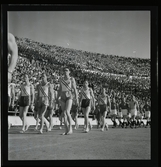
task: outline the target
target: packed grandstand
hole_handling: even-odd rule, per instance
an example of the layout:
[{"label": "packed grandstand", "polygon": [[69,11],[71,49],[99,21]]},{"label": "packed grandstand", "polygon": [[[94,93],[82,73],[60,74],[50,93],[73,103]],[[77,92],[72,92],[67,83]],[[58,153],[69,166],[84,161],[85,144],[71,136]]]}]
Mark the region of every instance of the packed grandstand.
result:
[{"label": "packed grandstand", "polygon": [[139,104],[143,105],[145,100],[148,99],[150,100],[151,95],[150,70],[150,59],[146,59],[126,57],[113,55],[108,55],[97,53],[93,53],[85,51],[66,48],[54,45],[50,45],[39,42],[26,38],[22,38],[16,37],[16,40],[18,47],[19,56],[17,65],[14,72],[12,81],[16,86],[16,101],[18,98],[18,93],[20,90],[20,85],[23,81],[22,77],[25,72],[29,75],[31,83],[35,86],[41,81],[41,75],[44,70],[48,77],[48,81],[52,82],[57,84],[58,79],[62,74],[62,67],[67,66],[71,72],[71,76],[74,76],[76,81],[78,90],[79,91],[85,78],[89,81],[96,97],[99,92],[101,84],[102,85],[107,88],[108,95],[113,91],[114,91],[119,99],[122,93],[127,94],[131,94],[135,95],[139,103]]}]

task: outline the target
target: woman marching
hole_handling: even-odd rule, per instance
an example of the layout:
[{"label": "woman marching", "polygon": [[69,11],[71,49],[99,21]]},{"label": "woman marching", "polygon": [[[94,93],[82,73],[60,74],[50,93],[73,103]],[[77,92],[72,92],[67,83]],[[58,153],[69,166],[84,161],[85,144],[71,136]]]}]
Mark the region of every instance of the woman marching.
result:
[{"label": "woman marching", "polygon": [[104,130],[105,127],[107,131],[108,129],[108,125],[105,119],[107,114],[108,109],[112,108],[111,107],[110,104],[110,100],[107,94],[106,93],[105,87],[104,89],[102,86],[101,90],[101,94],[99,95],[97,100],[100,108],[100,111],[102,122],[103,123],[101,131],[105,131]]},{"label": "woman marching", "polygon": [[93,91],[92,89],[88,87],[88,83],[89,84],[87,80],[85,80],[83,86],[82,90],[81,88],[80,99],[80,105],[84,114],[85,124],[85,131],[86,133],[89,132],[89,124],[90,124],[88,116],[89,116],[89,112],[91,111],[92,103],[93,105],[93,110],[95,110],[95,103]]},{"label": "woman marching", "polygon": [[38,108],[39,118],[41,122],[40,123],[40,134],[44,133],[43,132],[44,122],[46,126],[46,130],[49,131],[49,123],[45,117],[45,114],[48,106],[51,109],[53,105],[53,89],[52,84],[51,84],[47,81],[47,77],[45,73],[43,72],[41,77],[42,81],[41,83],[37,85],[37,89],[36,87],[38,93],[37,96],[37,101],[38,105],[37,103]]},{"label": "woman marching", "polygon": [[29,82],[29,79],[27,73],[26,75],[25,73],[24,78],[25,83],[21,85],[21,92],[19,98],[19,116],[22,121],[23,124],[22,131],[19,132],[22,133],[23,133],[28,130],[29,124],[27,120],[27,113],[30,105],[31,105],[31,109],[33,109],[34,99],[34,89],[33,85]]},{"label": "woman marching", "polygon": [[71,116],[74,122],[75,122],[75,126],[74,129],[78,129],[79,125],[78,124],[78,106],[75,104],[77,104],[76,100],[77,101],[75,97],[74,93],[72,90],[73,97],[73,101],[71,111]]},{"label": "woman marching", "polygon": [[50,84],[52,88],[53,97],[51,102],[51,106],[49,106],[48,105],[47,110],[45,114],[45,118],[48,119],[49,117],[49,127],[48,131],[51,131],[54,125],[53,120],[53,115],[55,112],[57,108],[57,100],[56,102],[57,98],[57,92],[54,88],[55,86],[53,82],[51,83]]},{"label": "woman marching", "polygon": [[73,133],[72,126],[72,119],[70,113],[70,112],[72,105],[73,98],[72,95],[72,91],[71,93],[72,89],[73,89],[76,99],[76,105],[78,105],[78,95],[76,89],[76,83],[74,78],[69,76],[70,72],[68,68],[64,68],[64,77],[63,77],[59,79],[60,87],[59,87],[57,99],[61,98],[60,99],[60,102],[62,111],[64,115],[64,119],[65,131],[63,134],[64,135],[68,135]]}]

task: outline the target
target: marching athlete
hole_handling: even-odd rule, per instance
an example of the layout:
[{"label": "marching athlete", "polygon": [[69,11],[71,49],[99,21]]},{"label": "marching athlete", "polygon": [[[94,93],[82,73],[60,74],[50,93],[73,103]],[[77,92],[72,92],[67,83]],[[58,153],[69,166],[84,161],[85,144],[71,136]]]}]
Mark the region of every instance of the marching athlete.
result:
[{"label": "marching athlete", "polygon": [[91,128],[91,126],[88,116],[89,116],[89,112],[91,111],[92,104],[93,106],[94,111],[95,109],[95,103],[93,91],[92,89],[88,87],[88,83],[89,84],[87,80],[85,80],[83,86],[82,90],[81,88],[80,99],[80,105],[84,114],[85,124],[85,131],[86,133],[89,132],[89,124]]},{"label": "marching athlete", "polygon": [[35,91],[35,101],[34,105],[35,103],[34,112],[34,118],[36,121],[36,125],[34,129],[36,132],[38,130],[39,122],[40,122],[38,108],[39,110],[38,105],[38,100],[36,99],[38,99],[37,95],[38,97],[38,93],[39,92]]},{"label": "marching athlete", "polygon": [[[78,106],[76,100],[76,96],[75,98],[74,92],[72,92],[73,96],[73,101],[71,111],[71,116],[74,122],[75,122],[75,126],[74,129],[78,129],[79,125],[78,124]],[[76,90],[77,92],[77,89]],[[77,93],[78,95],[78,92]]]},{"label": "marching athlete", "polygon": [[22,133],[23,133],[28,130],[29,126],[30,126],[27,120],[27,113],[30,105],[31,109],[33,109],[34,99],[34,89],[33,85],[29,82],[29,79],[27,74],[24,74],[24,79],[25,83],[21,85],[20,90],[21,88],[21,92],[19,98],[19,116],[22,121],[23,124],[22,131],[19,132]]},{"label": "marching athlete", "polygon": [[[57,91],[53,89],[53,98],[52,102],[51,107],[48,107],[46,112],[45,115],[46,120],[49,116],[49,127],[48,131],[51,131],[54,125],[53,122],[53,115],[55,112],[57,108]],[[52,85],[52,88],[54,88],[54,85]]]},{"label": "marching athlete", "polygon": [[108,125],[105,119],[107,114],[108,109],[112,108],[111,107],[110,104],[110,100],[107,94],[106,93],[105,87],[104,89],[102,86],[101,90],[101,94],[99,95],[97,100],[99,105],[100,111],[102,122],[103,123],[101,131],[104,131],[105,126],[106,128],[107,131],[108,129]]},{"label": "marching athlete", "polygon": [[40,131],[38,131],[42,134],[43,132],[44,122],[46,126],[46,130],[49,131],[49,123],[45,117],[44,116],[46,112],[48,105],[50,109],[51,107],[52,109],[53,97],[53,88],[51,84],[47,81],[47,77],[45,73],[42,73],[42,82],[38,85],[37,86],[37,93],[38,91],[37,99],[37,103],[39,104],[37,104],[39,115],[38,113],[39,117],[39,118],[41,122],[40,123]]},{"label": "marching athlete", "polygon": [[64,117],[65,131],[63,134],[64,135],[72,134],[73,133],[72,126],[72,119],[70,113],[70,112],[72,105],[73,98],[72,93],[72,89],[73,89],[76,99],[76,105],[78,105],[78,95],[76,89],[76,83],[74,78],[69,76],[70,72],[68,68],[64,68],[64,77],[61,77],[59,80],[60,86],[58,92],[58,96],[57,98],[61,97],[60,104],[61,102],[61,108],[63,112]]}]

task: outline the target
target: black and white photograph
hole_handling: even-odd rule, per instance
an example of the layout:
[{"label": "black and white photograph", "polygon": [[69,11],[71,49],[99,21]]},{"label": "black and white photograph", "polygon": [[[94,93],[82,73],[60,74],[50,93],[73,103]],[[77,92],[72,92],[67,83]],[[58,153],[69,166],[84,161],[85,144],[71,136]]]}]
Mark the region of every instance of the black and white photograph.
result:
[{"label": "black and white photograph", "polygon": [[155,112],[152,107],[152,84],[151,80],[152,66],[152,30],[152,18],[150,10],[65,10],[31,10],[8,10],[6,17],[6,30],[7,56],[6,61],[8,68],[6,74],[8,78],[7,88],[8,96],[3,94],[6,100],[4,105],[3,98],[1,104],[6,106],[6,125],[8,125],[5,130],[8,136],[7,143],[7,153],[8,161],[44,161],[48,160],[53,161],[57,160],[61,161],[68,160],[110,160],[152,160],[152,129],[155,117],[151,117],[151,112]]}]

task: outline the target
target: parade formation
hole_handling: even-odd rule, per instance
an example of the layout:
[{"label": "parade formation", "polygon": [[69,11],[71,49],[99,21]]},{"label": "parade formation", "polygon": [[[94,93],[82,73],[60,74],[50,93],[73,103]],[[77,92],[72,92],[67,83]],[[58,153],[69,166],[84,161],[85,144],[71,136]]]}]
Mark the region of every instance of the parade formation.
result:
[{"label": "parade formation", "polygon": [[[8,69],[8,107],[12,106],[12,108],[17,107],[19,111],[19,116],[22,121],[22,129],[19,133],[25,133],[30,127],[27,116],[29,110],[33,112],[33,116],[35,119],[35,126],[34,130],[39,132],[42,135],[44,131],[48,132],[51,131],[54,125],[53,116],[57,112],[61,123],[60,126],[60,130],[64,125],[64,133],[61,135],[69,135],[73,133],[72,118],[75,123],[74,130],[79,128],[78,120],[81,113],[84,118],[84,125],[83,132],[88,133],[93,127],[89,119],[89,113],[93,118],[97,120],[97,127],[103,132],[108,131],[110,128],[106,120],[107,117],[110,118],[113,123],[112,129],[117,127],[126,128],[130,127],[131,128],[145,127],[151,126],[151,107],[149,99],[145,99],[143,103],[139,103],[138,99],[132,92],[128,93],[122,92],[117,94],[115,90],[110,90],[104,83],[100,84],[97,92],[91,86],[90,80],[86,77],[83,82],[81,86],[77,84],[75,77],[72,76],[72,72],[68,66],[64,66],[60,69],[64,73],[58,78],[57,82],[51,82],[54,80],[53,75],[47,75],[46,70],[40,71],[41,75],[41,80],[38,84],[36,83],[30,82],[33,78],[26,73],[22,73],[21,76],[22,82],[19,86],[18,98],[16,104],[14,104],[15,98],[15,84],[12,78],[12,74],[16,65],[18,57],[18,49],[14,38],[12,35],[8,35],[12,37],[12,41],[8,45],[15,46],[12,51],[12,47],[8,47],[11,52],[8,53],[11,57]],[[12,128],[10,122],[8,122],[8,129]],[[45,130],[43,129],[45,124]],[[143,119],[145,120],[143,123]]]}]

